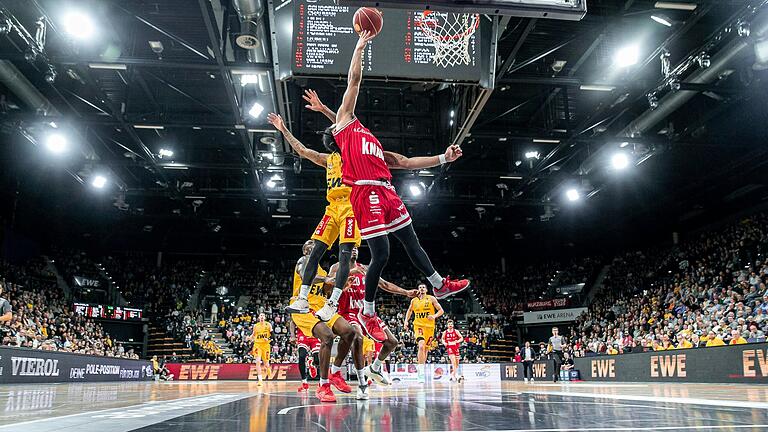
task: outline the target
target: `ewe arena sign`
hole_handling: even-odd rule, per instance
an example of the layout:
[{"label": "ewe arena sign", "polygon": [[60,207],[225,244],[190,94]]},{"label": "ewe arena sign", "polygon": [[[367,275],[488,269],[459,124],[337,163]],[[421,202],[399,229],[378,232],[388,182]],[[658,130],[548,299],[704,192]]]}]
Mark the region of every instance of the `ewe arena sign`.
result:
[{"label": "ewe arena sign", "polygon": [[524,324],[538,324],[549,323],[568,322],[576,320],[576,318],[588,309],[584,307],[576,308],[553,310],[549,310],[530,312],[524,312]]},{"label": "ewe arena sign", "polygon": [[575,359],[575,368],[581,372],[582,379],[588,381],[657,382],[735,383],[768,383],[768,343],[755,344],[636,353],[612,356],[600,356],[579,358]]}]

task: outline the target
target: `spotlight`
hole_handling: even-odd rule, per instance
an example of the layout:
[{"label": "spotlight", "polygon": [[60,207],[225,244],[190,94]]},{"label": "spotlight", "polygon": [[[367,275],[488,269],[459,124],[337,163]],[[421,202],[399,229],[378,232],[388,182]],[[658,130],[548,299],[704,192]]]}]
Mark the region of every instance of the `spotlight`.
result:
[{"label": "spotlight", "polygon": [[628,167],[629,163],[629,159],[625,152],[618,152],[613,155],[611,159],[611,163],[614,169],[618,170],[622,170]]},{"label": "spotlight", "polygon": [[540,156],[539,152],[535,151],[529,151],[525,153],[525,158],[528,159],[538,159]]},{"label": "spotlight", "polygon": [[94,188],[101,189],[105,187],[107,182],[107,178],[101,175],[96,175],[92,180],[91,184]]},{"label": "spotlight", "polygon": [[653,14],[655,15],[651,15],[651,19],[658,23],[668,27],[672,27],[673,23],[671,19],[665,15],[657,14]]},{"label": "spotlight", "polygon": [[711,65],[711,57],[708,53],[702,52],[700,56],[699,56],[697,60],[700,67],[705,69],[710,67]]},{"label": "spotlight", "polygon": [[628,67],[637,64],[639,60],[639,45],[631,45],[623,48],[618,51],[615,56],[614,59],[615,64],[619,67]]},{"label": "spotlight", "polygon": [[63,27],[66,33],[70,35],[72,38],[82,40],[89,39],[94,34],[95,30],[93,22],[90,17],[80,12],[75,12],[73,11],[64,16],[63,21]]},{"label": "spotlight", "polygon": [[258,118],[262,113],[264,111],[264,107],[256,101],[249,111],[249,115],[254,118]]},{"label": "spotlight", "polygon": [[55,82],[57,75],[55,68],[51,67],[46,71],[45,75],[44,73],[44,78],[47,83],[52,84]]},{"label": "spotlight", "polygon": [[278,182],[282,182],[283,181],[282,177],[278,174],[274,174],[266,183],[267,186],[272,189],[276,187]]},{"label": "spotlight", "polygon": [[648,97],[647,95],[648,99],[649,106],[651,110],[655,110],[659,105],[658,97],[654,94],[649,94]]},{"label": "spotlight", "polygon": [[414,184],[413,184],[409,186],[409,190],[412,197],[418,197],[422,195],[422,190],[418,185]]},{"label": "spotlight", "polygon": [[174,151],[162,148],[161,148],[158,153],[161,158],[166,157],[171,157],[174,155]]},{"label": "spotlight", "polygon": [[47,149],[52,153],[56,154],[60,154],[66,151],[67,147],[67,140],[63,135],[56,133],[48,136],[45,143]]},{"label": "spotlight", "polygon": [[251,84],[255,84],[259,82],[259,75],[253,74],[244,74],[240,76],[240,80],[241,86],[245,87],[246,85]]},{"label": "spotlight", "polygon": [[581,197],[581,196],[578,190],[574,188],[573,188],[566,190],[566,197],[569,201],[573,202],[578,201]]},{"label": "spotlight", "polygon": [[11,32],[12,26],[11,22],[6,18],[2,17],[2,20],[0,20],[0,35],[5,35]]}]

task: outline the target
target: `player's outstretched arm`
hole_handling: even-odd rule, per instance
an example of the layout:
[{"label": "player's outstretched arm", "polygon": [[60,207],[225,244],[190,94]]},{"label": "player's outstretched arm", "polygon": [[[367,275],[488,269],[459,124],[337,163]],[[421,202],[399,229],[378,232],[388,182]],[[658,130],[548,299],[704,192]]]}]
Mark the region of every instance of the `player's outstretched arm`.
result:
[{"label": "player's outstretched arm", "polygon": [[344,125],[354,118],[354,113],[362,79],[362,62],[363,54],[368,43],[375,35],[367,31],[361,32],[352,57],[348,74],[348,81],[347,88],[343,97],[342,103],[337,113],[335,121],[337,125]]},{"label": "player's outstretched arm", "polygon": [[305,107],[310,110],[324,114],[332,123],[335,123],[337,115],[334,111],[329,108],[324,104],[323,104],[318,95],[313,89],[308,89],[304,91],[303,99],[308,103]]},{"label": "player's outstretched arm", "polygon": [[381,278],[378,285],[378,288],[388,292],[394,294],[405,296],[411,298],[415,297],[417,293],[417,290],[408,290],[404,289],[393,283],[387,281]]},{"label": "player's outstretched arm", "polygon": [[413,170],[429,168],[455,161],[463,155],[462,149],[459,146],[451,145],[446,150],[444,154],[432,156],[416,157],[410,158],[394,152],[384,151],[384,159],[390,169],[404,169]]},{"label": "player's outstretched arm", "polygon": [[281,132],[292,148],[298,153],[300,157],[308,159],[314,163],[324,168],[326,167],[327,163],[328,154],[315,151],[306,147],[296,138],[292,134],[287,128],[280,114],[270,113],[267,118],[268,122]]}]

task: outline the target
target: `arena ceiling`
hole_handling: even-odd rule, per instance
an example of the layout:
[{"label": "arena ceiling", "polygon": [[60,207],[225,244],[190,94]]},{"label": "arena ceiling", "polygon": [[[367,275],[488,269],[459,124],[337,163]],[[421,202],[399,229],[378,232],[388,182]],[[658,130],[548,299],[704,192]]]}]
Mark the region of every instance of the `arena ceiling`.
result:
[{"label": "arena ceiling", "polygon": [[[411,156],[441,152],[448,143],[461,143],[466,157],[445,169],[397,173],[396,181],[428,240],[458,241],[502,233],[500,240],[553,238],[556,244],[588,241],[596,230],[610,235],[678,224],[708,209],[737,208],[765,197],[763,166],[766,160],[766,78],[763,39],[768,29],[766,1],[704,0],[669,3],[643,0],[594,0],[581,22],[511,17],[500,17],[494,89],[440,83],[365,81],[357,113],[389,149]],[[296,157],[260,116],[248,115],[254,101],[291,119],[291,130],[312,148],[320,146],[316,132],[328,122],[304,108],[299,98],[304,88],[314,88],[331,107],[337,105],[344,90],[344,81],[313,78],[277,80],[270,42],[261,56],[250,55],[234,42],[243,29],[233,0],[107,0],[75,5],[93,18],[94,38],[73,40],[64,18],[75,3],[47,0],[0,0],[0,57],[4,59],[0,109],[3,185],[6,218],[20,224],[52,218],[61,226],[80,220],[80,230],[135,238],[146,235],[164,242],[204,237],[207,243],[298,242],[311,232],[324,205],[325,178],[322,170]],[[272,34],[270,15],[286,1],[265,1],[266,11],[253,32],[256,37]],[[73,151],[57,158],[45,150],[51,133],[63,133]],[[637,46],[637,64],[621,68],[616,65],[619,51]],[[629,167],[619,172],[610,166],[616,151],[625,154]],[[261,83],[242,85],[243,71],[260,76]],[[91,184],[97,175],[108,181],[103,190],[94,192]],[[573,188],[581,199],[570,203],[565,195]],[[45,22],[44,44],[36,30],[39,22]],[[668,59],[668,75],[662,74],[662,58]],[[420,196],[410,195],[411,185],[420,190]],[[173,150],[173,156],[161,155],[160,149]]]}]

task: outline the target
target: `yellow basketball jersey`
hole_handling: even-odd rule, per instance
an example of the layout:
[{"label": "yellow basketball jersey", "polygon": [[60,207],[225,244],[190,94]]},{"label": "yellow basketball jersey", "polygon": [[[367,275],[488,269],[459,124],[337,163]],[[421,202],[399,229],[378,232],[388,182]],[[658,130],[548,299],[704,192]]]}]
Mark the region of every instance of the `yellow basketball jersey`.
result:
[{"label": "yellow basketball jersey", "polygon": [[414,326],[425,327],[435,327],[435,320],[430,320],[426,317],[435,313],[435,308],[431,300],[432,296],[426,294],[422,300],[417,297],[413,299]]},{"label": "yellow basketball jersey", "polygon": [[351,187],[343,184],[342,179],[342,160],[339,153],[334,152],[329,155],[327,159],[326,173],[327,181],[327,199],[330,204],[340,200],[348,200],[351,192]]},{"label": "yellow basketball jersey", "polygon": [[[323,282],[319,282],[311,286],[310,291],[307,298],[311,309],[316,311],[322,308],[326,302],[326,298],[323,291]],[[294,271],[293,292],[293,297],[298,297],[302,283],[302,277],[298,272]],[[327,276],[327,272],[318,265],[317,276],[323,277]]]},{"label": "yellow basketball jersey", "polygon": [[266,322],[262,323],[258,321],[253,327],[253,340],[254,344],[270,344],[270,339],[271,333],[270,324]]}]

